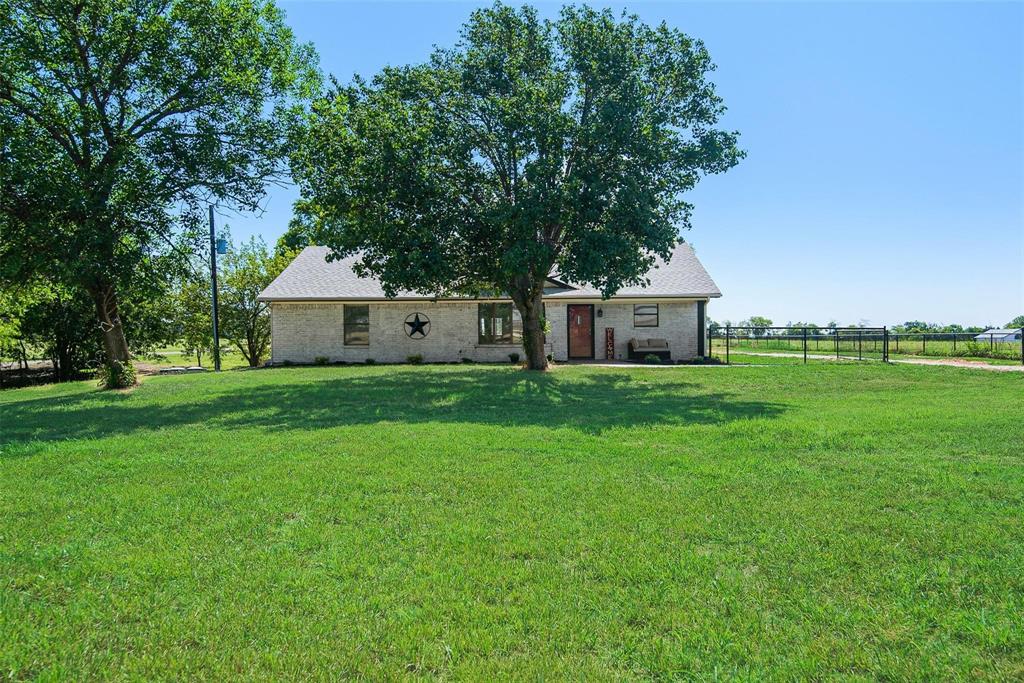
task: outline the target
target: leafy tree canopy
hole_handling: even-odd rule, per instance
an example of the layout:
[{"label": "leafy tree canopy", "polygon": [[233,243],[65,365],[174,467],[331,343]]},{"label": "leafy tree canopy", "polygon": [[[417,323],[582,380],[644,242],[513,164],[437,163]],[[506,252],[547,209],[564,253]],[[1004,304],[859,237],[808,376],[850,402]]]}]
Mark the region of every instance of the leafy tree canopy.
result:
[{"label": "leafy tree canopy", "polygon": [[767,335],[767,328],[773,325],[772,320],[762,316],[751,316],[750,318],[739,321],[736,326],[743,328],[750,328],[741,333],[759,337]]},{"label": "leafy tree canopy", "polygon": [[144,271],[155,256],[172,247],[175,228],[197,228],[207,201],[253,209],[268,182],[281,175],[287,123],[299,111],[297,103],[314,93],[318,82],[311,48],[296,43],[272,0],[0,0],[0,186],[4,187],[0,204],[0,278],[13,282],[37,275],[87,291],[95,306],[108,363],[129,362],[117,292]]},{"label": "leafy tree canopy", "polygon": [[542,341],[541,304],[544,280],[550,273],[598,287],[607,297],[625,285],[640,284],[657,256],[668,258],[681,230],[689,227],[691,207],[682,197],[705,174],[723,172],[740,161],[736,133],[715,128],[725,108],[708,76],[714,67],[703,43],[663,24],[652,28],[634,16],[567,6],[555,21],[542,21],[530,6],[517,9],[499,3],[472,13],[454,49],[438,49],[426,64],[385,69],[369,82],[356,78],[347,86],[338,85],[315,107],[292,167],[303,194],[299,215],[314,226],[337,257],[361,251],[360,273],[377,275],[390,295],[403,288],[437,294],[507,291],[522,314],[529,368],[546,367]]}]

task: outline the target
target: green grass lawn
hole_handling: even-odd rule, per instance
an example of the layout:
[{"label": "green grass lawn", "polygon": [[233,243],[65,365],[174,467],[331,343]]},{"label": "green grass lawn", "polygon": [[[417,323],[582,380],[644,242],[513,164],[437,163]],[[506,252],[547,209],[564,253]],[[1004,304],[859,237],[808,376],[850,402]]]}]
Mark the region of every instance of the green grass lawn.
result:
[{"label": "green grass lawn", "polygon": [[[955,347],[951,341],[929,341],[923,346],[919,341],[902,341],[899,345],[890,340],[890,359],[930,358],[935,359],[955,358],[975,362],[1000,365],[1021,365],[1021,348],[1019,343],[998,343],[990,351],[988,343],[975,346],[983,352],[991,352],[994,356],[970,355],[967,344],[960,341]],[[803,354],[803,343],[801,339],[777,338],[767,338],[755,340],[742,339],[730,342],[730,355],[746,351],[755,354]],[[880,340],[866,341],[860,344],[853,338],[843,337],[840,346],[840,355],[845,358],[882,359],[883,345]],[[835,357],[834,339],[820,338],[808,340],[808,356],[824,356]],[[711,343],[711,354],[725,359],[725,339],[715,337]]]},{"label": "green grass lawn", "polygon": [[[153,352],[141,356],[137,360],[148,365],[163,367],[180,366],[197,366],[197,360],[194,354],[186,354],[178,347],[160,347]],[[221,354],[221,366],[224,370],[248,367],[248,363],[242,354],[235,348],[225,347]],[[211,354],[207,353],[201,356],[201,367],[213,369],[213,358]]]},{"label": "green grass lawn", "polygon": [[1024,676],[1024,376],[947,368],[820,362],[809,366],[632,368],[561,367],[543,376],[497,366],[323,367],[150,377],[131,393],[103,393],[89,383],[0,391],[0,678],[398,678],[418,675],[457,678],[762,678],[1011,679]]}]

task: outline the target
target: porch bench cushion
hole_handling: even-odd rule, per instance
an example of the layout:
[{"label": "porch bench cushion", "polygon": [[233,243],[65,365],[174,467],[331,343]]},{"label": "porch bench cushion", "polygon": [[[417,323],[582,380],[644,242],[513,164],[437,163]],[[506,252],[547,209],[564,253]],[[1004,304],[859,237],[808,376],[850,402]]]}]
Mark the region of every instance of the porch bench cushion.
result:
[{"label": "porch bench cushion", "polygon": [[629,344],[636,349],[668,349],[668,340],[659,338],[639,340],[635,338],[631,338]]},{"label": "porch bench cushion", "polygon": [[655,355],[664,359],[670,358],[670,351],[667,339],[653,339],[639,340],[635,338],[630,338],[628,345],[629,358],[634,360],[643,358],[648,355]]}]

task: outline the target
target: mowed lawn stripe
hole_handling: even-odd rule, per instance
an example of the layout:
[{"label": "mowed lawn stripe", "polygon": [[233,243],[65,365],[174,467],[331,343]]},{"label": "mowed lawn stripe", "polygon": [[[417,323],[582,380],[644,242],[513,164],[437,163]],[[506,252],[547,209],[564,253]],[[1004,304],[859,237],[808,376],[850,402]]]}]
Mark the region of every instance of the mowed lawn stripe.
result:
[{"label": "mowed lawn stripe", "polygon": [[872,363],[753,368],[559,368],[541,377],[497,366],[348,367],[298,368],[150,378],[132,392],[112,395],[78,384],[0,392],[0,672],[18,677],[355,676],[394,678],[418,674],[471,678],[502,677],[853,676],[1005,678],[1024,675],[1024,453],[1023,378],[947,368],[890,367]]}]

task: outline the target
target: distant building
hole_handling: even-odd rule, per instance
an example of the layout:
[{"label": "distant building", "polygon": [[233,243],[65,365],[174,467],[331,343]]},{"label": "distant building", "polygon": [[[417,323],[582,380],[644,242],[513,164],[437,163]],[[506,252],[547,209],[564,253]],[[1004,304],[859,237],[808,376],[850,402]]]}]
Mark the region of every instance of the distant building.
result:
[{"label": "distant building", "polygon": [[986,342],[990,341],[999,342],[1012,342],[1021,341],[1022,337],[1022,331],[1019,327],[1015,329],[990,329],[976,336],[975,340],[980,342],[982,341]]}]

